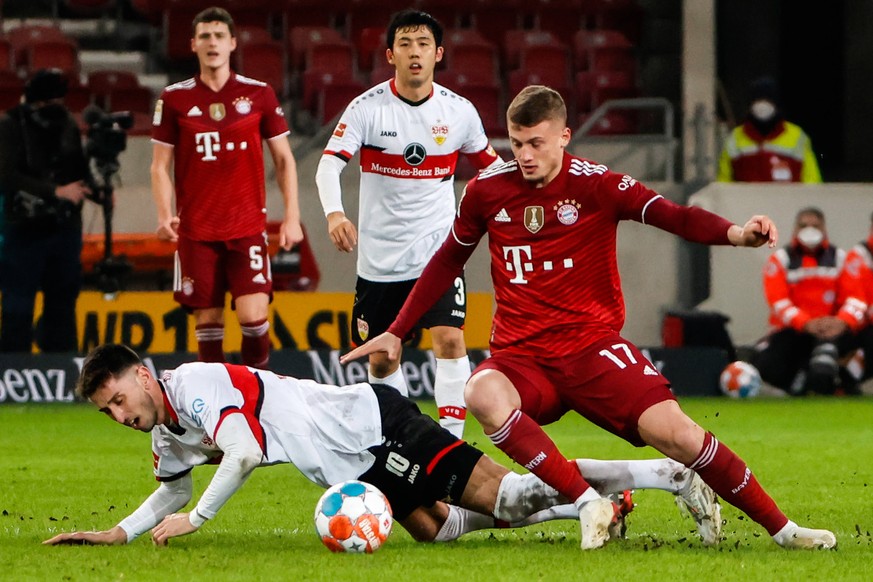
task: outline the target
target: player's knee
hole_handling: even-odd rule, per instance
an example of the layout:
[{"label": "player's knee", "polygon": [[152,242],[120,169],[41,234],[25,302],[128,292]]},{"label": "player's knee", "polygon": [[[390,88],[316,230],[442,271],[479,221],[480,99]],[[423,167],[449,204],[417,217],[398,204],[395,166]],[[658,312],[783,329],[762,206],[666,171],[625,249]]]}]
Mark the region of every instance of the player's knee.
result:
[{"label": "player's knee", "polygon": [[501,380],[506,378],[492,370],[486,370],[472,376],[467,382],[464,395],[467,408],[480,422],[500,413],[505,409],[511,409],[518,406],[508,398],[507,388]]},{"label": "player's knee", "polygon": [[381,359],[379,360],[371,360],[369,363],[369,369],[370,373],[377,378],[385,378],[395,371],[397,367],[397,363],[393,363],[386,360]]}]

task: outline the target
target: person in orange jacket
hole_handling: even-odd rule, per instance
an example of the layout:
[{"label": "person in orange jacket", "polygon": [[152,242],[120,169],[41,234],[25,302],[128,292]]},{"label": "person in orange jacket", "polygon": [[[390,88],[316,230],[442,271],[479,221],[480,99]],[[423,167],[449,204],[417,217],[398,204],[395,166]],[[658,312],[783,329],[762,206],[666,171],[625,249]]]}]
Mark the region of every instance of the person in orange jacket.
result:
[{"label": "person in orange jacket", "polygon": [[863,363],[862,378],[868,378],[873,377],[873,215],[871,215],[871,224],[867,239],[858,243],[847,253],[846,262],[846,270],[849,275],[856,279],[861,288],[868,307],[865,325],[859,336],[859,342],[864,352],[854,359],[859,363]]},{"label": "person in orange jacket", "polygon": [[798,211],[791,242],[770,257],[764,269],[764,291],[770,310],[771,333],[757,344],[752,361],[765,381],[792,394],[815,393],[856,392],[857,379],[840,363],[847,361],[858,346],[857,334],[866,323],[867,302],[858,280],[845,269],[846,252],[829,242],[823,212],[814,206]]}]

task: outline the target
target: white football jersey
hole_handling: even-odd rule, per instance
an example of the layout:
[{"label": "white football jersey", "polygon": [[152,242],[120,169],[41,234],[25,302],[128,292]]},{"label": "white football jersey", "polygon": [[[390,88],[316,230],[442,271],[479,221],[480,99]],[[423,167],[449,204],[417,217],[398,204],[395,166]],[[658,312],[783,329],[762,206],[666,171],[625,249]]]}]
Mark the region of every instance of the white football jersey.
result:
[{"label": "white football jersey", "polygon": [[448,234],[456,208],[453,181],[459,153],[475,156],[482,168],[497,158],[486,137],[480,117],[470,101],[434,82],[432,95],[420,102],[412,103],[397,95],[392,79],[373,87],[351,102],[343,114],[324,151],[325,155],[334,155],[347,162],[360,151],[361,176],[360,185],[358,276],[368,280],[382,282],[409,280],[419,277],[424,267]]},{"label": "white football jersey", "polygon": [[291,462],[311,481],[325,487],[360,476],[372,466],[375,457],[367,449],[381,443],[381,421],[376,396],[368,384],[358,384],[341,387],[320,384],[242,366],[198,362],[186,364],[164,373],[161,380],[165,401],[175,426],[157,425],[151,432],[155,465],[154,472],[158,480],[171,480],[198,465],[220,461],[221,452],[214,443],[216,433],[226,415],[242,411],[264,454],[262,465]]}]

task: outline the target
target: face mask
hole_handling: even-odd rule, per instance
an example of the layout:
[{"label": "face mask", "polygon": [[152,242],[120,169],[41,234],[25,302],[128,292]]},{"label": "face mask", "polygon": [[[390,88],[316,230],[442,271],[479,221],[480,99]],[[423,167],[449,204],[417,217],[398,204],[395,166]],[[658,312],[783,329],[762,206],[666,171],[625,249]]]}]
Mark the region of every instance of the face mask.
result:
[{"label": "face mask", "polygon": [[31,115],[32,121],[40,127],[47,130],[56,130],[61,128],[66,120],[67,116],[67,109],[63,104],[57,103],[51,103],[32,110]]},{"label": "face mask", "polygon": [[776,112],[776,107],[772,102],[765,100],[758,100],[751,104],[751,115],[757,120],[761,122],[766,122],[772,119]]},{"label": "face mask", "polygon": [[816,249],[824,241],[824,234],[822,230],[812,226],[808,226],[799,230],[796,236],[798,242],[808,249]]}]

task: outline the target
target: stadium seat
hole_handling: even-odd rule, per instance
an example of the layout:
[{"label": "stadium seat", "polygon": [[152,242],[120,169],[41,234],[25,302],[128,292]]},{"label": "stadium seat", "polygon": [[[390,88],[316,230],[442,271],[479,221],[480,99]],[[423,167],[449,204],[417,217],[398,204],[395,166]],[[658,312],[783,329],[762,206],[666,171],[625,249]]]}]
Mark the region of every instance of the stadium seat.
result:
[{"label": "stadium seat", "polygon": [[14,52],[11,44],[7,38],[0,37],[0,71],[12,71],[15,69],[14,64],[14,57],[13,59]]},{"label": "stadium seat", "polygon": [[563,46],[558,38],[548,31],[536,30],[530,30],[512,29],[505,31],[503,40],[504,56],[503,64],[506,70],[511,70],[519,68],[522,50],[527,47],[538,46]]},{"label": "stadium seat", "polygon": [[70,80],[68,87],[67,93],[64,99],[64,103],[69,110],[74,114],[81,114],[85,108],[92,104],[93,101],[92,94],[89,87],[80,83],[76,80]]},{"label": "stadium seat", "polygon": [[151,123],[153,95],[149,89],[144,87],[135,87],[131,88],[116,88],[107,95],[105,110],[111,112],[127,111],[133,113],[133,126],[129,131],[130,135],[148,135],[151,130]]},{"label": "stadium seat", "polygon": [[568,114],[572,116],[572,112],[574,111],[575,101],[573,93],[569,86],[566,74],[562,71],[539,68],[531,70],[525,68],[521,68],[510,72],[508,86],[509,91],[508,98],[510,101],[525,87],[529,85],[545,85],[559,92],[564,99],[568,109]]},{"label": "stadium seat", "polygon": [[569,45],[576,31],[583,27],[583,20],[581,8],[584,2],[580,0],[538,0],[527,4],[534,13],[535,28],[550,32],[564,43]]},{"label": "stadium seat", "polygon": [[577,70],[583,70],[600,71],[605,70],[624,71],[634,75],[636,64],[633,45],[621,32],[613,30],[579,30],[574,37],[573,44]]},{"label": "stadium seat", "polygon": [[394,77],[395,75],[395,69],[392,65],[388,63],[384,56],[376,52],[373,57],[374,61],[374,65],[372,70],[369,74],[370,85],[374,85]]},{"label": "stadium seat", "polygon": [[587,28],[596,29],[616,30],[622,33],[627,39],[636,44],[640,41],[642,26],[643,12],[636,0],[586,0],[580,5]]},{"label": "stadium seat", "polygon": [[245,26],[237,26],[236,35],[238,46],[247,44],[268,42],[275,41],[268,29],[262,26],[245,25]]},{"label": "stadium seat", "polygon": [[314,113],[318,111],[318,104],[319,94],[327,88],[340,87],[357,84],[360,86],[359,94],[366,88],[360,84],[349,74],[333,72],[326,72],[315,69],[304,71],[302,83],[303,87],[301,104],[302,108]]},{"label": "stadium seat", "polygon": [[9,109],[15,106],[19,103],[23,93],[24,85],[24,80],[19,77],[14,71],[0,71],[0,113],[4,112]]},{"label": "stadium seat", "polygon": [[64,7],[69,11],[80,16],[96,17],[110,13],[116,8],[117,4],[116,0],[63,0]]},{"label": "stadium seat", "polygon": [[40,69],[51,68],[56,68],[73,77],[78,76],[80,67],[78,56],[78,48],[74,41],[67,39],[61,41],[49,40],[32,43],[27,47],[24,64],[27,69],[32,72]]},{"label": "stadium seat", "polygon": [[636,97],[638,93],[633,77],[623,71],[599,71],[595,72],[583,71],[575,74],[576,100],[578,112],[587,112],[593,110],[607,100],[623,98]]},{"label": "stadium seat", "polygon": [[437,73],[435,81],[443,85],[472,102],[480,114],[486,133],[490,136],[502,136],[505,132],[505,118],[501,103],[501,88],[497,78],[485,79],[476,75],[470,76],[464,71],[451,69]]},{"label": "stadium seat", "polygon": [[51,41],[62,42],[73,42],[73,40],[62,31],[59,27],[43,25],[23,25],[12,29],[7,32],[6,36],[13,50],[14,63],[16,67],[26,66],[27,49],[32,45],[43,42]]},{"label": "stadium seat", "polygon": [[290,30],[296,27],[336,27],[339,14],[343,14],[348,10],[349,0],[342,1],[336,0],[327,4],[322,0],[285,0],[282,8],[283,30]]},{"label": "stadium seat", "polygon": [[368,27],[361,30],[355,40],[355,49],[359,69],[365,71],[371,71],[373,68],[375,54],[383,55],[386,49],[385,40],[386,31],[384,27]]},{"label": "stadium seat", "polygon": [[120,88],[139,87],[140,85],[138,78],[135,74],[129,71],[117,70],[100,70],[90,72],[87,77],[87,84],[90,90],[93,102],[102,108],[106,103],[106,97],[113,89]]},{"label": "stadium seat", "polygon": [[289,68],[294,71],[299,71],[303,68],[306,53],[314,46],[327,43],[342,43],[346,42],[340,33],[336,29],[324,26],[294,26],[288,30]]},{"label": "stadium seat", "polygon": [[336,116],[343,112],[350,102],[364,92],[366,88],[362,83],[351,79],[340,79],[335,82],[321,88],[317,96],[316,114],[316,118],[321,125],[328,123]]},{"label": "stadium seat", "polygon": [[385,27],[393,13],[410,7],[413,3],[408,0],[381,0],[377,3],[372,0],[348,0],[346,28],[348,38],[354,39],[359,37],[364,28]]},{"label": "stadium seat", "polygon": [[503,45],[506,31],[522,29],[524,24],[521,9],[526,4],[527,0],[468,0],[468,4],[471,15],[472,27],[497,46]]},{"label": "stadium seat", "polygon": [[[608,113],[598,121],[594,128],[589,132],[589,135],[614,135],[633,134],[638,132],[638,117],[635,111],[627,111],[613,110]],[[588,118],[589,114],[584,114],[579,117],[579,125],[583,124]]]},{"label": "stadium seat", "polygon": [[272,87],[280,99],[286,97],[288,90],[288,85],[286,79],[285,55],[281,43],[271,40],[265,40],[238,44],[236,51],[236,70],[242,75],[265,82]]},{"label": "stadium seat", "polygon": [[444,60],[447,69],[466,74],[470,79],[489,83],[497,81],[498,63],[496,50],[490,43],[486,45],[456,45],[447,50]]}]

